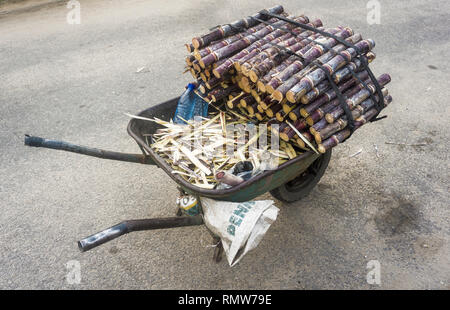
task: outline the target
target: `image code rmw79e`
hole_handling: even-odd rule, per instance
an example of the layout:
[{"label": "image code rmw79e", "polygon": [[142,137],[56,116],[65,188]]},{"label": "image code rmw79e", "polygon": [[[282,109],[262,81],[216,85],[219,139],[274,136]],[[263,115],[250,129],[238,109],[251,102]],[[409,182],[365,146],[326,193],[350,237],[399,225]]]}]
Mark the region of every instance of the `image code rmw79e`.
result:
[{"label": "image code rmw79e", "polygon": [[242,305],[249,304],[271,304],[271,295],[235,295],[231,294],[229,295],[223,295],[222,298],[222,304],[226,305],[227,304],[233,305],[242,304]]}]

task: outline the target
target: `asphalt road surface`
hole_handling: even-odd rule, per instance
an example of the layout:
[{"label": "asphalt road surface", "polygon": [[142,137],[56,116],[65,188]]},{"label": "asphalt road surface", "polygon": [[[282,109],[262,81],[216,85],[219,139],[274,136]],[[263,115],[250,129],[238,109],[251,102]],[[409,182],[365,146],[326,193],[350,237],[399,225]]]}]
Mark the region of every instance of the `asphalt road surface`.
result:
[{"label": "asphalt road surface", "polygon": [[[0,289],[44,288],[87,289],[411,289],[449,289],[450,272],[449,181],[449,99],[450,2],[446,0],[426,1],[381,1],[381,24],[367,24],[367,1],[282,1],[288,11],[322,19],[326,26],[347,25],[376,41],[377,58],[372,67],[376,75],[389,72],[393,79],[388,89],[395,100],[385,111],[388,119],[365,126],[346,143],[335,148],[330,165],[323,179],[307,198],[292,204],[275,203],[282,211],[258,247],[231,269],[225,260],[217,264],[212,261],[211,237],[203,226],[129,234],[86,253],[79,253],[76,240],[126,219],[174,215],[177,192],[174,182],[158,168],[103,160],[68,153],[24,147],[24,133],[125,152],[140,152],[125,130],[129,119],[123,112],[135,113],[178,95],[190,79],[183,71],[185,51],[183,44],[213,26],[245,16],[276,3],[272,1],[81,1],[81,24],[66,23],[66,2],[22,8],[29,3],[3,4],[0,8],[0,205]],[[375,259],[380,263],[381,285],[367,284],[367,263]],[[76,264],[70,261],[79,261],[81,279],[73,276]]]}]

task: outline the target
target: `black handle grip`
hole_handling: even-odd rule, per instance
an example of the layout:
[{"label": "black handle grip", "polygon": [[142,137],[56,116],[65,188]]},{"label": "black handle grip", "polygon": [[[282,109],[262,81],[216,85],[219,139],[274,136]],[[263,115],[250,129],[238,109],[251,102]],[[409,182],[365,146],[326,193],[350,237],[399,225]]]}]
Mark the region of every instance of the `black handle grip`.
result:
[{"label": "black handle grip", "polygon": [[89,250],[114,239],[130,232],[136,231],[151,230],[173,228],[179,227],[200,225],[204,224],[202,215],[197,215],[195,216],[186,216],[163,218],[142,219],[125,221],[78,241],[78,246],[80,251],[84,252]]},{"label": "black handle grip", "polygon": [[35,147],[42,147],[44,140],[43,138],[34,136],[31,136],[27,134],[25,135],[25,139],[24,141],[25,145]]},{"label": "black handle grip", "polygon": [[152,158],[146,155],[142,154],[133,154],[109,151],[95,148],[88,147],[77,145],[62,141],[56,140],[52,140],[34,136],[27,135],[26,133],[24,143],[28,146],[37,147],[41,147],[72,152],[89,156],[105,159],[115,160],[122,161],[138,163],[152,165],[156,165]]}]

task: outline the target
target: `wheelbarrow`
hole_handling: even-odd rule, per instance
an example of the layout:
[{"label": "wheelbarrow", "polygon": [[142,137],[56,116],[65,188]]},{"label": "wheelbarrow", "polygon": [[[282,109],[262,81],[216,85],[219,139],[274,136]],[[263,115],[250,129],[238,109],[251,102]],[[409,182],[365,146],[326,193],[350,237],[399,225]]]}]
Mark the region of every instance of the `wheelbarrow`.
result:
[{"label": "wheelbarrow", "polygon": [[[129,134],[137,143],[143,154],[131,154],[109,151],[76,145],[61,141],[51,140],[29,135],[25,135],[25,146],[41,147],[72,152],[95,157],[157,166],[162,169],[176,182],[181,193],[193,195],[200,202],[200,197],[206,197],[221,201],[244,202],[252,199],[269,191],[273,197],[284,202],[294,202],[308,195],[323,175],[331,158],[331,150],[324,154],[319,155],[311,151],[303,153],[295,158],[284,163],[274,170],[268,170],[256,176],[233,187],[225,189],[205,189],[197,187],[183,179],[180,175],[171,173],[172,167],[152,149],[146,141],[146,136],[154,133],[162,126],[154,122],[138,119],[131,119],[127,128]],[[81,251],[86,251],[132,231],[138,231],[200,225],[204,223],[201,215],[189,216],[183,216],[179,207],[175,217],[132,220],[127,220],[79,241],[78,246]],[[175,98],[144,110],[138,116],[149,118],[155,117],[168,121],[173,117],[179,98]],[[219,262],[221,255],[221,247],[218,246],[213,257]],[[213,236],[217,244],[221,242],[218,237]]]}]

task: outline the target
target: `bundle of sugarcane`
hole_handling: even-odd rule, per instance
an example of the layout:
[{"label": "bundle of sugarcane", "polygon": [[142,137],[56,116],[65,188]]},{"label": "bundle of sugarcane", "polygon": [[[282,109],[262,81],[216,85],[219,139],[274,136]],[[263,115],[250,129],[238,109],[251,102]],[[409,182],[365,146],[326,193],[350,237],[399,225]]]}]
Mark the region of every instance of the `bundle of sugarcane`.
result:
[{"label": "bundle of sugarcane", "polygon": [[[309,148],[322,153],[346,139],[353,132],[349,128],[357,129],[377,115],[379,110],[391,102],[392,98],[384,87],[391,79],[388,74],[383,74],[373,81],[367,71],[365,60],[370,63],[376,58],[372,50],[376,43],[371,39],[363,39],[361,34],[355,33],[348,27],[325,28],[320,20],[309,18],[303,15],[291,16],[279,5],[260,13],[218,28],[203,36],[192,39],[192,44],[185,45],[191,54],[186,58],[188,69],[198,81],[200,94],[210,102],[226,101],[226,108],[257,122],[266,122],[271,121],[272,129],[277,132],[283,141],[295,143],[304,148]],[[343,104],[349,107],[350,114],[346,113]]]}]

